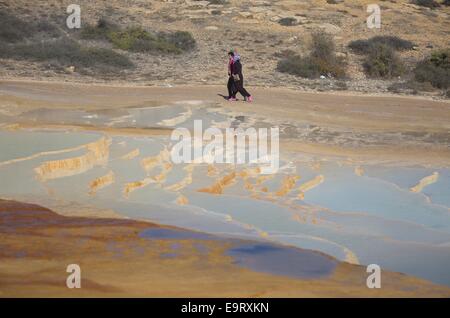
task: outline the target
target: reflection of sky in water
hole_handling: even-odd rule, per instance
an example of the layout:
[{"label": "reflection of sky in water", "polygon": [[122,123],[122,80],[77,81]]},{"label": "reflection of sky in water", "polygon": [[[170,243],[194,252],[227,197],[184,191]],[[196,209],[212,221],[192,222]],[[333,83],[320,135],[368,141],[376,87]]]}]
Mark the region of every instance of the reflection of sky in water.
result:
[{"label": "reflection of sky in water", "polygon": [[450,209],[450,170],[438,169],[437,172],[439,172],[439,177],[436,183],[430,185],[425,188],[422,193],[428,196],[431,200],[434,203],[446,206]]},{"label": "reflection of sky in water", "polygon": [[64,149],[80,146],[97,140],[101,135],[94,133],[62,132],[24,131],[0,131],[0,143],[1,147],[0,156],[0,162],[25,157],[30,156],[37,153],[42,152],[54,151]]},{"label": "reflection of sky in water", "polygon": [[[271,191],[277,191],[285,175],[290,174],[301,175],[296,187],[320,174],[326,178],[323,183],[305,193],[305,201],[294,200],[290,209],[287,204],[287,198],[294,199],[298,193],[295,189],[285,198],[278,198],[276,203],[249,198],[250,192],[244,189],[242,180],[238,178],[236,184],[224,189],[224,195],[212,195],[195,191],[200,188],[210,186],[218,179],[231,172],[226,166],[216,165],[220,174],[208,176],[208,165],[199,165],[194,168],[192,183],[178,193],[163,188],[183,180],[187,173],[184,165],[174,165],[163,185],[152,183],[131,193],[127,199],[123,196],[125,183],[138,181],[161,172],[158,167],[147,174],[140,163],[143,158],[157,155],[168,142],[169,137],[112,137],[109,162],[77,175],[48,181],[44,184],[38,181],[33,169],[46,161],[80,156],[85,153],[85,149],[56,155],[48,155],[10,165],[0,166],[0,195],[7,197],[25,197],[31,194],[45,199],[53,198],[111,209],[130,217],[175,225],[204,232],[246,237],[263,241],[259,231],[267,232],[270,240],[325,252],[342,260],[353,252],[363,264],[376,263],[387,269],[408,273],[450,285],[450,277],[446,271],[450,266],[450,217],[448,208],[428,203],[425,195],[430,197],[433,203],[450,206],[450,171],[445,169],[427,169],[419,167],[399,168],[376,166],[364,166],[365,176],[357,177],[352,166],[340,166],[331,162],[323,162],[319,171],[313,170],[309,162],[302,162],[292,169],[282,172],[263,184]],[[1,157],[5,160],[27,156],[43,151],[64,149],[95,141],[102,135],[91,133],[32,132],[18,131],[14,132],[0,132]],[[113,170],[116,182],[100,190],[94,195],[89,195],[89,185],[91,181],[108,173]],[[423,194],[411,193],[409,188],[437,170],[440,175],[437,182],[424,188]],[[292,216],[314,206],[318,224],[297,222]],[[181,193],[188,198],[189,203],[183,207],[174,203]],[[127,160],[121,157],[138,148],[140,153],[137,157]],[[247,261],[243,255],[242,263]]]},{"label": "reflection of sky in water", "polygon": [[[233,257],[235,264],[257,271],[266,272],[273,274],[304,278],[317,278],[331,274],[337,264],[335,260],[320,254],[307,250],[301,250],[290,247],[281,246],[265,243],[241,243],[236,240],[235,245],[227,251],[227,254]],[[139,236],[147,239],[170,240],[217,240],[220,238],[204,233],[187,231],[178,229],[150,228],[140,232]],[[177,257],[178,255],[174,252],[161,254],[165,258]],[[207,250],[204,245],[197,244],[200,253],[205,253]],[[173,250],[177,250],[181,244],[175,243],[170,245]]]},{"label": "reflection of sky in water", "polygon": [[283,275],[302,278],[318,278],[331,274],[336,265],[335,261],[323,255],[306,250],[301,250],[289,247],[277,246],[265,243],[254,243],[250,244],[246,244],[230,249],[227,254],[233,257],[237,265],[249,268],[256,271],[267,272],[272,274]]},{"label": "reflection of sky in water", "polygon": [[141,237],[151,239],[165,239],[188,240],[208,240],[215,239],[215,237],[211,235],[204,233],[198,232],[186,231],[179,229],[154,228],[149,228],[140,232],[139,235]]},{"label": "reflection of sky in water", "polygon": [[307,192],[305,196],[305,201],[312,204],[326,207],[336,211],[359,212],[364,212],[389,219],[409,221],[449,232],[450,230],[449,213],[448,209],[428,204],[422,196],[412,193],[407,190],[403,190],[385,181],[364,176],[359,177],[354,174],[352,167],[339,167],[330,165],[323,169],[322,173],[325,177],[325,182],[319,186]]},{"label": "reflection of sky in water", "polygon": [[34,122],[54,124],[87,125],[117,127],[117,128],[132,127],[144,128],[163,127],[176,127],[181,126],[192,130],[194,119],[202,119],[203,123],[206,127],[212,126],[213,123],[220,122],[232,121],[229,115],[221,113],[221,108],[207,108],[200,103],[199,105],[187,105],[170,105],[149,107],[135,108],[111,109],[87,111],[83,110],[49,109],[45,108],[29,111],[22,114],[16,119]]},{"label": "reflection of sky in water", "polygon": [[388,167],[370,166],[365,169],[367,175],[372,177],[390,182],[406,190],[414,186],[423,178],[433,174],[435,172],[439,172],[439,177],[436,182],[427,186],[423,189],[422,193],[430,198],[433,203],[443,205],[450,208],[450,171],[447,169],[436,169],[417,167],[394,167],[396,168]]}]

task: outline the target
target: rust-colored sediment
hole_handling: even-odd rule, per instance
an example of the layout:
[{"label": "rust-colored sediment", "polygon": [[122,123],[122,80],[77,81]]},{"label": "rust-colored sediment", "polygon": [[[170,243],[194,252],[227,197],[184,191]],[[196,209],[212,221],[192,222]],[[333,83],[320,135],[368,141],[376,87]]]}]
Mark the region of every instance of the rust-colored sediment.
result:
[{"label": "rust-colored sediment", "polygon": [[300,176],[285,176],[280,187],[276,192],[275,195],[280,197],[285,196],[295,187],[296,183],[300,178]]},{"label": "rust-colored sediment", "polygon": [[[151,223],[127,219],[119,219],[76,217],[65,217],[41,206],[13,201],[0,200],[0,297],[216,297],[250,297],[257,295],[268,297],[346,297],[350,296],[379,297],[450,297],[450,289],[411,276],[383,271],[383,284],[381,289],[368,289],[365,284],[367,274],[364,267],[341,263],[330,276],[319,279],[301,279],[255,272],[238,266],[225,254],[232,243],[226,239],[196,240],[191,239],[173,240],[149,239],[141,238],[139,234],[144,229],[161,226]],[[81,289],[70,289],[66,288],[67,266],[74,263],[81,266]],[[167,253],[177,253],[176,257],[168,259],[160,256]],[[174,251],[171,246],[176,242],[180,246]],[[199,243],[208,251],[198,250]],[[266,237],[268,233],[260,232],[261,237]],[[236,280],[240,287],[236,290]]]}]

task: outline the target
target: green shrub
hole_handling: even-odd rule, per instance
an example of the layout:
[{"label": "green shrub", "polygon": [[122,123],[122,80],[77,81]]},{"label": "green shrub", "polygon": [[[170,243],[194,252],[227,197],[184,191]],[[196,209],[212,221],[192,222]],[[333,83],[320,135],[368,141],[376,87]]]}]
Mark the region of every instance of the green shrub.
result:
[{"label": "green shrub", "polygon": [[421,6],[423,6],[429,8],[435,8],[440,6],[440,4],[434,0],[412,0],[411,3]]},{"label": "green shrub", "polygon": [[65,66],[74,66],[77,68],[92,68],[108,72],[113,72],[119,70],[133,67],[132,62],[126,57],[109,49],[99,48],[88,48],[82,47],[74,41],[65,38],[63,39],[27,44],[23,43],[6,45],[0,47],[0,57],[5,58],[11,58],[19,60],[31,60],[43,62],[43,61],[56,63]]},{"label": "green shrub", "polygon": [[0,11],[0,40],[5,42],[9,42],[11,43],[19,41],[27,37],[30,29],[30,24],[4,11]]},{"label": "green shrub", "polygon": [[293,26],[297,24],[297,20],[295,18],[291,17],[286,17],[284,18],[280,18],[282,19],[278,20],[278,23],[283,26]]},{"label": "green shrub", "polygon": [[226,0],[208,0],[210,4],[223,5],[228,3],[228,1]]},{"label": "green shrub", "polygon": [[430,57],[429,60],[432,64],[439,68],[448,69],[450,69],[450,48],[446,48],[448,49],[445,49],[433,52]]},{"label": "green shrub", "polygon": [[400,51],[413,49],[414,45],[415,44],[410,41],[402,39],[396,36],[376,36],[366,40],[359,40],[353,41],[349,43],[348,47],[358,54],[366,54],[370,53],[371,48],[375,45],[382,44],[390,47],[395,50]]},{"label": "green shrub", "polygon": [[132,27],[122,31],[115,31],[108,33],[108,38],[115,47],[123,50],[136,51],[135,47],[136,41],[153,41],[157,39],[148,33],[148,32],[138,27]]},{"label": "green shrub", "polygon": [[135,27],[120,31],[113,31],[108,33],[108,38],[115,47],[125,50],[136,52],[158,52],[178,54],[182,53],[184,51],[188,51],[196,46],[195,40],[189,32],[179,31],[172,33],[165,33],[153,34],[139,27]]},{"label": "green shrub", "polygon": [[450,48],[444,50],[433,52],[430,57],[425,59],[417,64],[414,70],[414,76],[416,81],[421,82],[427,82],[431,83],[434,87],[442,89],[446,89],[450,87]]},{"label": "green shrub", "polygon": [[340,59],[336,57],[335,50],[335,45],[331,37],[323,33],[315,33],[313,37],[310,54],[306,57],[302,57],[298,55],[291,54],[281,59],[276,67],[278,71],[307,78],[316,78],[322,75],[329,75],[333,77],[340,78],[345,77],[345,73],[344,62]]},{"label": "green shrub", "polygon": [[277,70],[281,72],[290,74],[306,78],[316,78],[320,76],[319,67],[312,61],[310,57],[302,57],[298,55],[291,55],[279,61],[277,66]]},{"label": "green shrub", "polygon": [[81,34],[81,38],[85,39],[98,40],[106,40],[108,39],[108,35],[110,32],[119,30],[119,27],[115,24],[104,18],[100,18],[95,26],[91,25],[87,25],[82,27]]},{"label": "green shrub", "polygon": [[185,31],[178,31],[171,33],[159,34],[160,37],[164,39],[169,43],[174,45],[179,49],[183,51],[188,51],[194,49],[196,46],[196,42],[192,35],[189,32]]},{"label": "green shrub", "polygon": [[135,52],[156,52],[180,54],[181,52],[192,50],[196,45],[196,41],[189,32],[183,31],[179,31],[167,33],[151,33],[138,26],[129,28],[122,30],[115,24],[102,17],[95,26],[88,25],[81,30],[81,38],[85,39],[100,40],[107,40],[113,44],[117,48],[124,50]]},{"label": "green shrub", "polygon": [[180,49],[176,47],[176,45],[169,42],[164,39],[164,38],[156,36],[140,28],[137,27],[133,28],[129,28],[123,31],[113,32],[109,33],[109,38],[112,43],[118,48],[125,50],[136,52],[149,52],[156,51],[168,53],[173,53],[177,54],[182,53]]},{"label": "green shrub", "polygon": [[324,33],[314,33],[311,46],[311,57],[323,60],[328,59],[335,60],[335,44],[331,36]]},{"label": "green shrub", "polygon": [[376,44],[372,45],[364,63],[364,67],[366,72],[370,77],[381,78],[390,78],[401,75],[404,71],[404,66],[400,59],[396,53],[391,47],[384,44]]},{"label": "green shrub", "polygon": [[8,43],[15,43],[34,36],[39,33],[43,34],[47,37],[56,37],[60,35],[59,31],[53,24],[46,20],[40,20],[29,22],[22,20],[11,14],[5,11],[0,11],[0,41]]}]

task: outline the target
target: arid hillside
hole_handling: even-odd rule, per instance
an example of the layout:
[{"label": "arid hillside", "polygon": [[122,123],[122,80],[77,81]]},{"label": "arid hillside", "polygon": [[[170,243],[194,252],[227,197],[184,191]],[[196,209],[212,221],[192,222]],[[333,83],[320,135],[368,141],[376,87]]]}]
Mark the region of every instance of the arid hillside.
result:
[{"label": "arid hillside", "polygon": [[[250,1],[224,0],[197,1],[189,0],[154,1],[82,0],[77,1],[81,8],[81,30],[71,30],[66,27],[67,6],[75,1],[39,1],[39,2],[0,0],[0,9],[3,19],[1,42],[7,42],[0,51],[0,76],[4,78],[20,78],[87,82],[129,82],[144,85],[219,84],[226,82],[226,53],[231,49],[237,50],[242,57],[246,79],[249,86],[290,87],[306,90],[348,90],[375,93],[398,93],[432,95],[438,98],[448,98],[449,67],[448,56],[444,54],[442,70],[436,83],[426,77],[437,73],[428,67],[423,68],[418,76],[415,70],[417,63],[450,46],[450,8],[447,1],[393,1],[381,1],[381,28],[369,29],[366,24],[367,8],[373,1],[344,0],[340,1],[323,0],[285,1],[259,0]],[[288,72],[280,72],[279,61],[294,56],[308,56],[312,46],[312,34],[325,33],[333,43],[332,56],[345,72],[342,76],[333,76],[333,71],[321,71],[314,76],[301,76],[302,71],[296,72],[295,68],[304,62],[295,59]],[[395,36],[393,43],[395,53],[380,51],[378,47],[363,54],[347,46],[353,41],[368,39],[375,36]],[[376,70],[367,71],[367,61],[371,62],[377,58],[386,62],[387,72]],[[434,8],[426,7],[430,3],[440,4]],[[133,27],[134,33],[128,31]]]}]

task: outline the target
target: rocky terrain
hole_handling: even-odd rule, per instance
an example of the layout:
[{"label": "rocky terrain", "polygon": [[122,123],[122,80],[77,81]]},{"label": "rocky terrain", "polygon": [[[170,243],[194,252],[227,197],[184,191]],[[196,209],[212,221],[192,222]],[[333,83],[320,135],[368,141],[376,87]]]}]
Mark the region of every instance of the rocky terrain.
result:
[{"label": "rocky terrain", "polygon": [[[201,1],[187,0],[157,1],[98,1],[81,1],[76,2],[81,6],[82,29],[89,25],[95,25],[100,18],[106,18],[122,27],[138,25],[148,30],[165,32],[180,30],[190,32],[196,41],[196,49],[179,55],[135,53],[114,49],[130,58],[137,67],[112,74],[94,73],[87,74],[69,65],[55,68],[45,62],[19,61],[12,59],[0,59],[0,76],[4,78],[19,78],[63,81],[133,83],[140,85],[219,84],[226,83],[226,52],[233,48],[241,54],[245,69],[245,75],[249,86],[290,87],[302,90],[346,90],[375,93],[386,93],[390,92],[420,94],[445,97],[445,92],[431,89],[389,89],[394,83],[399,87],[412,76],[408,73],[401,77],[387,80],[368,79],[364,73],[361,56],[354,54],[347,46],[350,41],[369,38],[376,35],[394,35],[414,43],[413,49],[401,53],[401,58],[409,68],[432,52],[449,46],[450,7],[443,5],[433,9],[412,4],[408,1],[381,1],[381,29],[368,29],[366,23],[366,7],[374,1],[327,1],[323,0],[287,1],[258,0],[252,1],[222,0]],[[320,31],[330,34],[336,43],[337,55],[345,60],[347,67],[348,79],[338,80],[328,78],[320,79],[306,79],[278,72],[276,66],[282,55],[292,51],[298,54],[307,54],[312,33]],[[68,36],[88,46],[113,47],[108,42],[79,39],[79,31],[66,29],[65,22],[67,5],[74,1],[48,1],[30,4],[25,0],[0,1],[0,10],[6,10],[25,20],[44,19],[56,24]]]}]

